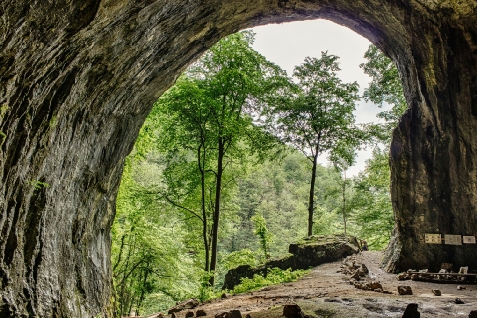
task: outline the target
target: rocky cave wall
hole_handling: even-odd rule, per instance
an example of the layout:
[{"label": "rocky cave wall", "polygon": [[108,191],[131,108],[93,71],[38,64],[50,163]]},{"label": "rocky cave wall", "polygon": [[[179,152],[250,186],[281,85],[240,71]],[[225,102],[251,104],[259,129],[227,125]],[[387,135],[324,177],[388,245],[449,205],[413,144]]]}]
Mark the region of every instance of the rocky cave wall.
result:
[{"label": "rocky cave wall", "polygon": [[477,3],[472,0],[302,0],[221,1],[217,0],[87,0],[59,1],[3,0],[0,8],[0,316],[65,317],[110,316],[110,226],[114,216],[116,195],[125,157],[132,148],[139,129],[157,97],[168,88],[183,69],[220,38],[244,28],[264,24],[318,18],[326,18],[346,26],[365,36],[393,58],[400,70],[410,108],[395,131],[391,152],[392,178],[392,196],[397,223],[393,240],[386,259],[389,270],[412,267],[430,267],[442,261],[451,260],[457,264],[476,264],[477,252],[475,246],[424,245],[423,233],[460,234],[476,234],[476,170],[474,153],[477,148],[475,134],[477,110]]}]

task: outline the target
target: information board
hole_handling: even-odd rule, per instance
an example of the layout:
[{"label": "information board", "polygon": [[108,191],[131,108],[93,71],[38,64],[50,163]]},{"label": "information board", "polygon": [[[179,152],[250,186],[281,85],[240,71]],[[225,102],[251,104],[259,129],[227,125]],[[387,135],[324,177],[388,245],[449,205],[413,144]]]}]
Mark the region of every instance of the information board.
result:
[{"label": "information board", "polygon": [[430,244],[441,244],[441,234],[425,234],[425,243]]},{"label": "information board", "polygon": [[468,244],[476,244],[476,240],[475,236],[463,236],[463,243]]},{"label": "information board", "polygon": [[448,245],[462,245],[462,239],[461,235],[453,235],[445,234],[444,239],[445,237],[445,244]]}]

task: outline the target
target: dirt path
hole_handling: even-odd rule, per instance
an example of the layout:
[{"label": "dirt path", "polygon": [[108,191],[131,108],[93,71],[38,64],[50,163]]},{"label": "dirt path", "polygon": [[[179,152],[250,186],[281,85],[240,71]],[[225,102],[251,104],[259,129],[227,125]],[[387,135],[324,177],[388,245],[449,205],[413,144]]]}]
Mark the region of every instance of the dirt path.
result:
[{"label": "dirt path", "polygon": [[[477,310],[477,285],[466,285],[466,290],[457,290],[456,284],[441,284],[411,281],[398,281],[395,275],[389,274],[379,269],[379,264],[382,257],[382,252],[365,252],[357,256],[357,260],[365,264],[370,269],[370,276],[381,282],[383,289],[393,293],[387,294],[357,289],[347,282],[348,276],[338,273],[341,262],[324,264],[315,268],[306,276],[296,282],[263,288],[259,291],[233,296],[203,304],[194,310],[203,309],[208,315],[213,317],[216,313],[238,309],[243,315],[250,314],[252,318],[271,317],[282,317],[282,306],[286,304],[295,303],[299,305],[305,313],[315,317],[341,317],[345,318],[372,317],[401,317],[408,303],[418,303],[421,317],[468,317],[470,310]],[[397,292],[397,285],[407,285],[412,287],[413,295],[400,296]],[[440,289],[443,296],[434,296],[431,289]],[[455,304],[453,300],[457,297],[464,301],[464,304]],[[183,317],[185,311],[176,316]]]}]

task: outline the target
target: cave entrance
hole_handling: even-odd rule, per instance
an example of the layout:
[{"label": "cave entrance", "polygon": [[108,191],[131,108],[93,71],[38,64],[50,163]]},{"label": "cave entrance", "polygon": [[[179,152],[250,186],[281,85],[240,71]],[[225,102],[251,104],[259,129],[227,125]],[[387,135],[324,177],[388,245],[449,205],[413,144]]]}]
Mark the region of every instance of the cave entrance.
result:
[{"label": "cave entrance", "polygon": [[111,271],[109,230],[114,217],[116,197],[125,157],[131,150],[141,127],[155,100],[172,85],[178,74],[221,38],[245,28],[275,23],[324,18],[348,27],[367,38],[394,61],[402,78],[406,99],[410,107],[394,131],[390,154],[392,201],[397,223],[385,261],[390,271],[437,267],[442,261],[464,266],[477,263],[476,244],[428,244],[425,234],[475,236],[477,225],[476,159],[477,93],[477,29],[477,4],[474,0],[454,1],[378,0],[282,1],[80,1],[57,4],[48,1],[9,1],[2,7],[0,73],[0,204],[2,211],[0,218],[0,316],[79,317],[108,316]]},{"label": "cave entrance", "polygon": [[[112,246],[113,290],[119,315],[134,313],[143,315],[165,310],[184,298],[197,297],[203,301],[218,290],[203,288],[204,245],[201,241],[202,231],[199,189],[191,190],[191,185],[200,175],[200,170],[193,170],[202,159],[190,151],[196,143],[184,144],[185,135],[179,131],[169,134],[173,127],[186,124],[189,129],[201,132],[179,114],[190,115],[190,110],[179,100],[188,98],[178,90],[173,90],[178,97],[167,102],[181,104],[165,111],[160,108],[168,105],[160,99],[149,116],[132,153],[127,160],[117,203],[117,219],[113,225]],[[253,156],[245,151],[245,161],[250,161],[231,173],[230,185],[225,187],[221,207],[219,254],[215,288],[222,286],[225,272],[239,265],[255,265],[266,260],[264,254],[274,258],[285,256],[289,245],[306,237],[308,217],[305,209],[311,175],[311,166],[304,154],[290,147],[283,160],[270,159],[252,167]],[[387,144],[378,149],[373,144],[356,157],[360,166],[347,167],[345,171],[337,172],[328,160],[329,153],[320,154],[315,193],[314,234],[343,234],[342,208],[353,217],[346,216],[348,233],[366,239],[371,249],[382,250],[390,239],[393,222],[393,214],[389,192],[389,165],[377,171],[370,170],[354,184],[360,184],[360,191],[355,191],[352,178],[365,168],[365,160],[373,158],[373,166],[388,164],[390,129]],[[361,89],[358,95],[363,95],[370,81],[378,82],[386,74],[378,74],[374,80],[366,75],[360,64],[382,62],[383,56],[378,61],[364,58],[370,47],[370,42],[348,29],[326,20],[313,20],[282,25],[271,25],[253,29],[255,36],[252,47],[268,59],[279,64],[291,77],[295,66],[302,64],[307,56],[319,57],[322,51],[339,56],[339,79],[346,83],[358,81]],[[384,110],[371,102],[360,99],[354,111],[358,125],[379,121],[375,114]],[[375,184],[368,183],[380,174],[385,174],[384,179]],[[369,215],[377,213],[382,220],[369,221]],[[255,235],[258,226],[263,226],[263,237]],[[393,62],[389,62],[375,72],[387,70]],[[213,192],[214,182],[209,180],[205,185]],[[395,69],[395,79],[388,79],[394,84],[400,80]],[[164,137],[174,147],[169,147],[161,142]],[[184,90],[191,88],[181,83],[179,88]],[[185,151],[189,159],[181,162]],[[168,124],[168,115],[176,119]],[[369,199],[365,204],[362,200],[363,194]],[[379,209],[372,209],[380,201]],[[384,105],[384,109],[390,109],[390,105]],[[180,153],[176,150],[185,146]],[[342,193],[341,184],[346,186]],[[200,94],[194,97],[200,101]],[[224,77],[224,85],[229,84]]]}]

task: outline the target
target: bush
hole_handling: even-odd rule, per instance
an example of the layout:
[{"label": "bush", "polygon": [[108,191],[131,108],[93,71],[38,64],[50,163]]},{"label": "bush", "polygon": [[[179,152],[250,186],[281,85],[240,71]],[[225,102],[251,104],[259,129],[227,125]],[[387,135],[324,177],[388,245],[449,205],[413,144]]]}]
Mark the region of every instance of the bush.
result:
[{"label": "bush", "polygon": [[273,268],[268,270],[266,277],[257,274],[256,273],[252,279],[248,278],[242,278],[240,284],[234,287],[233,293],[235,294],[242,293],[259,289],[263,287],[273,285],[295,281],[309,272],[309,270],[301,270],[291,271],[291,269],[283,270],[277,268]]},{"label": "bush", "polygon": [[227,271],[236,268],[241,265],[247,265],[254,266],[258,265],[257,257],[258,259],[258,253],[253,251],[249,249],[240,249],[242,250],[232,252],[227,254],[223,253],[220,253],[222,257],[221,258],[222,267]]}]

